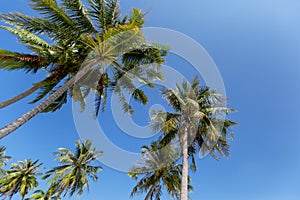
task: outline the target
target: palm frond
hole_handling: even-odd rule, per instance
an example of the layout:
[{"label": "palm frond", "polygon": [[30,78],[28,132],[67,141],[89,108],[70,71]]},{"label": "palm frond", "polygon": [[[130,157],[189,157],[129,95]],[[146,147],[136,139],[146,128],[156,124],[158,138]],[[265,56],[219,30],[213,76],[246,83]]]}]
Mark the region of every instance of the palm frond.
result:
[{"label": "palm frond", "polygon": [[23,29],[12,28],[10,27],[4,26],[0,26],[0,28],[1,28],[10,32],[14,34],[19,37],[19,41],[27,46],[28,48],[41,55],[51,55],[52,50],[53,52],[53,47],[48,43],[44,40],[32,33]]},{"label": "palm frond", "polygon": [[106,33],[108,28],[109,28],[113,27],[114,23],[118,21],[120,16],[119,5],[119,1],[117,0],[107,0],[109,1],[101,0],[88,0],[89,3],[91,7],[90,16],[98,23],[97,25],[100,30],[104,33]]},{"label": "palm frond", "polygon": [[33,3],[30,4],[32,8],[32,9],[37,11],[41,14],[45,16],[45,18],[49,20],[50,22],[55,24],[66,29],[71,29],[74,31],[78,31],[75,24],[72,20],[66,13],[66,11],[59,7],[59,6],[56,1],[57,0],[29,0]]},{"label": "palm frond", "polygon": [[49,63],[45,58],[35,55],[12,52],[6,50],[0,49],[0,68],[6,70],[25,70],[25,72],[31,72],[36,73],[39,69],[47,67]]},{"label": "palm frond", "polygon": [[140,28],[143,26],[144,22],[144,16],[141,10],[136,8],[132,8],[131,14],[130,15],[128,19],[129,23],[135,25]]},{"label": "palm frond", "polygon": [[[43,113],[50,112],[55,112],[55,111],[60,109],[63,105],[63,104],[67,103],[67,98],[68,94],[67,96],[68,93],[66,92],[64,93],[54,101],[46,108],[42,111]],[[50,94],[55,92],[57,90],[52,90]]]},{"label": "palm frond", "polygon": [[53,90],[53,89],[58,83],[59,82],[55,82],[50,84],[44,85],[43,85],[38,89],[40,90],[37,97],[32,101],[28,103],[33,104],[39,101],[45,97],[47,95],[48,95],[49,92]]},{"label": "palm frond", "polygon": [[82,4],[81,0],[64,0],[63,3],[62,3],[66,10],[68,15],[76,24],[76,25],[82,32],[87,33],[95,33],[97,32],[90,17],[89,17],[87,8]]}]

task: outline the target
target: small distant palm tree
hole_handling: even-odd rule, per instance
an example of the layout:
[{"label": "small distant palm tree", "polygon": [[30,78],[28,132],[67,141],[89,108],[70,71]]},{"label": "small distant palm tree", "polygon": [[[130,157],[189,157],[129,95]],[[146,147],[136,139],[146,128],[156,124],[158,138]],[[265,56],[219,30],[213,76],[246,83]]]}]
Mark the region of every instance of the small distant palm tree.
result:
[{"label": "small distant palm tree", "polygon": [[55,159],[62,165],[54,167],[52,170],[50,170],[41,178],[46,179],[50,178],[47,183],[50,185],[50,194],[56,193],[58,197],[65,196],[68,192],[71,197],[76,193],[80,196],[82,194],[84,189],[89,189],[89,182],[88,177],[95,181],[98,179],[97,173],[101,171],[103,167],[90,165],[94,161],[100,156],[102,155],[102,151],[96,151],[96,149],[92,148],[92,144],[89,140],[82,143],[76,141],[76,148],[75,153],[65,148],[60,148],[55,153],[58,157]]},{"label": "small distant palm tree", "polygon": [[42,190],[36,190],[30,197],[25,200],[61,200],[61,198],[57,197],[54,195],[52,195],[50,190],[46,191]]},{"label": "small distant palm tree", "polygon": [[218,156],[213,152],[217,151],[222,156],[229,156],[229,147],[228,138],[234,138],[229,128],[237,123],[227,120],[224,117],[235,110],[226,107],[227,98],[223,95],[216,92],[208,87],[199,85],[199,80],[196,76],[190,85],[184,80],[181,86],[176,85],[176,90],[169,89],[163,91],[163,96],[168,102],[171,108],[173,108],[175,112],[163,112],[161,111],[155,112],[152,118],[154,130],[162,130],[164,134],[164,137],[161,142],[164,146],[178,136],[180,142],[183,170],[182,168],[181,194],[180,200],[188,200],[188,159],[191,158],[192,162],[191,169],[196,170],[194,154],[199,153],[208,153],[215,158]]},{"label": "small distant palm tree", "polygon": [[6,164],[7,161],[11,159],[11,157],[6,155],[5,151],[6,149],[6,147],[2,146],[0,148],[0,176],[3,172],[3,168]]},{"label": "small distant palm tree", "polygon": [[[168,194],[172,196],[175,200],[180,198],[180,190],[182,171],[182,165],[175,163],[178,158],[178,152],[173,145],[163,147],[159,145],[159,142],[152,142],[151,147],[145,146],[142,147],[142,157],[146,160],[138,166],[132,169],[128,174],[131,178],[136,179],[140,176],[143,176],[138,182],[131,192],[131,197],[139,193],[147,193],[144,200],[159,200],[162,193],[163,188],[165,188]],[[192,190],[192,186],[188,185],[190,191]],[[189,180],[190,183],[190,177]]]},{"label": "small distant palm tree", "polygon": [[36,178],[36,176],[41,174],[38,170],[42,164],[43,163],[38,163],[39,161],[37,160],[33,162],[29,159],[24,161],[20,161],[16,163],[11,164],[10,168],[11,169],[5,170],[5,174],[0,178],[0,195],[5,199],[8,197],[13,198],[11,197],[17,193],[21,195],[22,199],[24,199],[29,190],[33,190],[34,189],[38,186],[38,182]]}]

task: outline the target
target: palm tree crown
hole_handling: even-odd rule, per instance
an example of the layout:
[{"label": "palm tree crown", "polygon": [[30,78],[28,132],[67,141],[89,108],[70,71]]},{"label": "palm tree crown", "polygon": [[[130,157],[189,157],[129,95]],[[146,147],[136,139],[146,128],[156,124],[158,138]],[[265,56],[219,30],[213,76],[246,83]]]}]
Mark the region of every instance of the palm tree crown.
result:
[{"label": "palm tree crown", "polygon": [[89,164],[94,161],[103,153],[99,151],[92,147],[91,141],[86,141],[82,143],[76,141],[76,148],[75,153],[65,148],[59,148],[55,155],[59,156],[56,159],[61,165],[54,168],[46,173],[43,177],[43,179],[51,178],[47,181],[50,186],[49,191],[51,195],[56,194],[59,198],[61,195],[65,196],[69,191],[69,195],[71,196],[76,193],[80,196],[82,194],[84,189],[88,189],[89,187],[88,177],[95,181],[98,179],[97,173],[103,169],[99,166],[94,166]]},{"label": "palm tree crown", "polygon": [[190,168],[196,170],[195,160],[194,155],[197,153],[204,155],[209,152],[214,158],[219,158],[215,153],[216,150],[222,156],[224,155],[229,156],[229,148],[228,137],[234,138],[229,128],[237,123],[225,119],[225,116],[234,111],[233,109],[226,107],[227,98],[206,86],[203,87],[199,86],[199,80],[197,77],[191,82],[190,86],[186,81],[183,81],[182,86],[177,85],[175,90],[169,89],[163,91],[163,96],[168,102],[171,108],[175,109],[175,113],[161,111],[155,112],[152,118],[154,130],[163,130],[164,137],[160,143],[164,146],[177,137],[180,143],[183,167],[181,186],[181,199],[186,200],[188,197],[187,187],[188,189],[188,158],[190,157],[192,161]]},{"label": "palm tree crown", "polygon": [[[162,146],[157,142],[152,142],[150,147],[146,146],[142,146],[142,156],[145,161],[132,169],[128,174],[132,178],[137,180],[139,176],[143,176],[138,182],[131,192],[131,197],[139,193],[147,192],[145,200],[160,200],[160,196],[162,195],[163,188],[165,188],[167,192],[171,197],[175,199],[179,199],[180,195],[180,189],[182,170],[182,165],[176,163],[178,156],[178,151],[175,146],[171,145],[166,146]],[[192,186],[188,185],[190,191],[192,190]],[[189,180],[190,183],[190,177]]]},{"label": "palm tree crown", "polygon": [[5,154],[6,147],[2,146],[0,146],[0,176],[3,171],[3,169],[2,169],[6,164],[7,161],[11,159],[11,157],[6,155],[6,152]]},{"label": "palm tree crown", "polygon": [[52,194],[51,195],[51,190],[46,191],[42,190],[37,190],[28,198],[25,199],[28,200],[60,200],[62,199],[58,197]]},{"label": "palm tree crown", "polygon": [[38,186],[38,181],[36,180],[36,176],[41,174],[38,170],[42,164],[43,163],[38,163],[39,161],[38,160],[34,161],[34,162],[29,159],[30,160],[21,161],[20,162],[11,164],[10,169],[6,170],[5,169],[5,173],[0,179],[0,193],[2,197],[3,195],[3,199],[10,197],[10,198],[17,193],[19,193],[22,197],[23,200],[30,189],[31,190],[32,190]]},{"label": "palm tree crown", "polygon": [[[101,104],[105,104],[105,101],[101,102],[101,99],[105,98],[107,94],[107,87],[117,91],[123,104],[124,111],[132,111],[130,105],[124,101],[122,90],[117,87],[124,86],[126,90],[134,93],[133,98],[145,104],[148,100],[143,91],[135,87],[130,79],[117,84],[118,80],[127,72],[140,65],[148,65],[152,63],[162,64],[167,51],[163,46],[148,44],[138,29],[142,27],[144,22],[143,18],[143,14],[140,10],[133,8],[131,13],[122,17],[120,12],[118,0],[86,0],[85,4],[78,0],[61,0],[60,5],[54,0],[30,0],[32,9],[40,13],[41,17],[31,17],[20,13],[0,14],[0,20],[10,26],[0,26],[1,28],[10,32],[17,36],[20,42],[33,52],[32,54],[18,53],[0,49],[0,68],[7,70],[15,70],[22,69],[28,72],[34,73],[41,70],[47,71],[48,76],[43,80],[34,84],[32,88],[19,95],[7,101],[0,103],[0,109],[29,95],[38,89],[39,91],[37,97],[30,103],[36,103],[48,95],[50,99],[45,99],[42,103],[12,123],[0,129],[0,138],[4,137],[39,113],[44,112],[54,111],[60,108],[67,100],[68,93],[84,107],[84,97],[91,91],[95,92],[97,96],[96,101],[96,116]],[[118,37],[119,33],[130,31],[138,40],[138,44],[129,42],[131,46],[127,47],[128,51],[115,50],[114,60],[109,63],[109,67],[96,73],[97,84],[92,85],[84,84],[85,91],[72,90],[75,78],[85,60],[92,51],[97,51],[96,47],[110,38],[111,41],[119,38],[114,44],[126,40]],[[138,77],[142,81],[151,87],[152,85],[149,76],[155,77],[161,80],[161,74],[156,71],[151,70],[147,73],[147,67],[143,70],[137,70],[134,77]],[[126,37],[125,34],[121,37]]]}]

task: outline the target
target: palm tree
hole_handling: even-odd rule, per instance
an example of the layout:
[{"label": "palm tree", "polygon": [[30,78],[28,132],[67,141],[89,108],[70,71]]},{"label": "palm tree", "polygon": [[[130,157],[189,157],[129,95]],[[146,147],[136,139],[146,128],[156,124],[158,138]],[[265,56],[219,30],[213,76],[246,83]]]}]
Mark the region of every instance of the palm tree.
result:
[{"label": "palm tree", "polygon": [[[121,84],[117,83],[122,75],[140,65],[157,63],[159,67],[164,61],[163,57],[167,51],[164,47],[147,43],[138,29],[142,27],[144,22],[142,12],[134,8],[130,14],[121,18],[118,0],[87,0],[87,7],[79,0],[62,0],[60,5],[54,0],[31,0],[31,7],[41,14],[44,18],[26,16],[20,13],[1,14],[0,19],[5,23],[12,26],[0,26],[0,27],[16,35],[21,43],[25,44],[34,54],[26,54],[0,50],[0,68],[7,70],[15,70],[22,69],[28,72],[47,71],[48,77],[44,80],[35,84],[30,89],[10,100],[3,102],[1,107],[6,106],[31,94],[38,88],[40,91],[37,97],[30,103],[36,103],[48,95],[43,101],[31,110],[6,126],[0,129],[0,139],[6,136],[21,126],[39,113],[58,110],[66,101],[68,93],[84,107],[84,98],[87,91],[74,92],[73,87],[75,80],[83,76],[88,77],[91,67],[104,62],[109,64],[105,69],[100,69],[97,75],[98,81],[96,85],[84,85],[88,91],[95,91],[97,96],[96,115],[99,109],[102,97],[104,105],[108,87],[117,91],[124,104],[124,111],[131,111],[130,105],[125,103],[122,92],[119,87],[124,86],[127,91],[134,92],[133,98],[145,104],[148,100],[142,90],[135,88],[130,79]],[[150,79],[154,77],[160,79],[162,74],[145,67],[138,70],[133,78],[137,78],[152,87]],[[103,43],[115,45],[112,52],[109,47],[103,50],[111,52],[109,56],[98,49]],[[98,62],[84,63],[90,52],[95,52]],[[51,42],[42,39],[39,35],[45,35]],[[79,73],[82,65],[87,67]],[[131,34],[120,34],[126,32]]]},{"label": "palm tree", "polygon": [[20,162],[11,164],[11,165],[9,170],[5,170],[5,174],[0,178],[0,193],[4,200],[8,197],[13,198],[11,197],[17,193],[21,195],[22,199],[24,199],[29,190],[32,190],[38,186],[38,181],[36,180],[36,176],[41,174],[37,171],[43,163],[38,163],[39,161],[37,160],[33,162],[29,159],[30,160],[21,161]]},{"label": "palm tree", "polygon": [[6,155],[5,150],[6,152],[6,147],[2,146],[0,146],[0,175],[4,174],[3,173],[3,167],[5,166],[7,161],[11,159],[11,157]]},{"label": "palm tree", "polygon": [[231,125],[236,125],[235,122],[225,119],[224,117],[235,110],[226,107],[227,98],[223,95],[211,90],[207,87],[203,87],[199,86],[199,79],[196,77],[189,86],[186,81],[183,81],[182,86],[176,85],[176,90],[169,89],[163,91],[163,97],[167,100],[169,104],[175,111],[175,113],[158,111],[159,112],[154,112],[154,116],[152,117],[154,130],[162,130],[164,134],[164,137],[161,142],[162,145],[166,145],[171,141],[178,136],[181,148],[182,164],[183,165],[182,172],[181,189],[180,200],[187,200],[188,196],[188,160],[190,156],[192,161],[191,165],[191,169],[196,170],[194,154],[199,153],[205,154],[204,153],[209,152],[215,159],[218,156],[213,152],[215,151],[219,152],[221,156],[229,156],[229,152],[228,135],[233,139],[233,136],[230,130]]},{"label": "palm tree", "polygon": [[54,153],[58,156],[56,159],[61,165],[54,168],[46,173],[42,178],[46,179],[50,178],[47,183],[50,185],[49,194],[57,194],[57,198],[61,196],[61,195],[65,196],[68,192],[70,196],[76,194],[81,195],[84,189],[89,189],[89,182],[88,177],[95,181],[98,179],[97,173],[103,169],[99,166],[94,166],[89,164],[94,161],[103,153],[97,150],[90,145],[92,145],[90,141],[86,141],[82,143],[76,141],[76,152],[74,153],[69,150],[65,148],[60,148]]},{"label": "palm tree", "polygon": [[[134,167],[128,174],[131,178],[137,179],[140,175],[144,176],[141,178],[133,189],[130,196],[132,197],[137,194],[147,192],[145,200],[160,200],[160,195],[161,197],[163,186],[166,190],[169,195],[170,195],[175,199],[179,199],[180,193],[180,187],[182,172],[182,165],[176,163],[178,156],[177,152],[174,146],[170,145],[164,147],[160,146],[159,142],[152,142],[151,147],[145,146],[142,147],[142,157],[146,160],[138,166]],[[192,190],[192,186],[188,185],[190,191]],[[188,180],[190,181],[190,177]]]},{"label": "palm tree", "polygon": [[46,191],[42,190],[37,190],[35,191],[34,192],[29,198],[25,199],[28,200],[60,200],[62,199],[54,195],[52,195],[50,190]]}]

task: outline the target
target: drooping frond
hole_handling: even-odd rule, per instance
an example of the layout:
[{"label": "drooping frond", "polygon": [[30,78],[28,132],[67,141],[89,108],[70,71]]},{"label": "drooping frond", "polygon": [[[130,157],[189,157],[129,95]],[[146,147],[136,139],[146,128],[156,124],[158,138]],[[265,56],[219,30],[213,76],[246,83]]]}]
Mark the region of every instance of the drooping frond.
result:
[{"label": "drooping frond", "polygon": [[33,101],[32,101],[28,103],[33,104],[39,101],[47,95],[58,83],[59,82],[55,82],[50,84],[44,85],[43,85],[38,89],[40,90],[37,96]]},{"label": "drooping frond", "polygon": [[153,45],[146,44],[142,44],[135,49],[133,49],[130,51],[125,53],[123,57],[122,58],[122,62],[125,66],[129,66],[131,65],[135,66],[142,65],[147,65],[155,63],[159,65],[160,64],[164,63],[165,61],[163,57],[167,55],[167,47],[160,47]]},{"label": "drooping frond", "polygon": [[28,54],[24,54],[13,52],[8,51],[6,50],[0,49],[0,68],[7,70],[25,70],[25,72],[31,72],[36,73],[39,69],[47,67],[49,63],[45,59],[45,58],[35,55]]},{"label": "drooping frond", "polygon": [[[55,112],[55,111],[60,109],[63,105],[63,104],[67,103],[67,97],[68,95],[67,94],[69,93],[65,92],[54,101],[46,108],[41,112],[45,112],[43,113],[48,112]],[[53,93],[57,90],[54,90],[49,93],[51,94]]]}]

